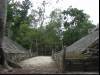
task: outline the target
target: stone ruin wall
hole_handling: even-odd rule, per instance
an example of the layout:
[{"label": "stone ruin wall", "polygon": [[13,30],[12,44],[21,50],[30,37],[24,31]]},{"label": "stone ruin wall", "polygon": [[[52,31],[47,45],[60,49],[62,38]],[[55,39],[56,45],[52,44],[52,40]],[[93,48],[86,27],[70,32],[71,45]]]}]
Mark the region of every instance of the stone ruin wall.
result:
[{"label": "stone ruin wall", "polygon": [[37,54],[35,53],[32,55],[31,55],[27,53],[6,53],[7,58],[15,62],[16,62],[16,63],[29,58],[37,56]]}]

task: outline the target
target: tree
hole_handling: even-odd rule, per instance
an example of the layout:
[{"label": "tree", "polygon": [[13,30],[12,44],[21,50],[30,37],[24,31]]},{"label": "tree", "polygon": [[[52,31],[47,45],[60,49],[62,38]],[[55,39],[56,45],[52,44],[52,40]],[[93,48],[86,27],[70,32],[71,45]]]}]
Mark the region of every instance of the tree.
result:
[{"label": "tree", "polygon": [[38,39],[38,33],[37,29],[33,28],[30,28],[28,24],[26,22],[22,22],[20,26],[20,28],[18,36],[16,37],[16,41],[20,44],[27,49],[30,49],[31,48],[32,40],[34,39]]},{"label": "tree", "polygon": [[88,34],[88,29],[91,28],[92,28],[96,25],[93,25],[89,19],[89,17],[85,12],[84,14],[83,10],[80,10],[76,8],[69,7],[68,9],[63,11],[62,13],[64,16],[64,22],[65,20],[64,24],[65,30],[63,36],[64,34],[64,36],[63,40],[65,45],[70,45],[84,36]]},{"label": "tree", "polygon": [[6,20],[7,8],[7,0],[0,0],[0,63],[3,67],[8,68],[10,68],[8,65],[6,57],[3,49],[2,44],[3,40],[2,42],[4,34],[4,29],[6,24]]},{"label": "tree", "polygon": [[30,24],[30,21],[28,15],[28,11],[30,8],[32,6],[30,1],[28,0],[22,1],[22,3],[18,2],[19,1],[13,2],[15,1],[11,0],[8,2],[8,10],[7,14],[8,14],[7,18],[7,22],[8,30],[9,31],[7,35],[12,38],[12,39],[16,41],[16,37],[18,36],[19,32],[18,30],[20,29],[20,26],[22,22],[26,21],[27,24]]},{"label": "tree", "polygon": [[[50,22],[46,25],[44,35],[45,33],[44,38],[44,40],[46,44],[52,47],[54,47],[51,49],[55,48],[57,45],[59,48],[56,50],[60,50],[61,49],[62,41],[60,39],[62,35],[61,26],[61,19],[62,21],[61,16],[61,10],[57,9],[56,9],[52,11],[50,15],[51,19],[50,17]],[[56,45],[56,46],[55,46],[55,45]]]},{"label": "tree", "polygon": [[42,5],[38,7],[36,11],[36,9],[33,9],[30,16],[31,16],[32,20],[32,25],[35,27],[42,27],[46,18],[45,13],[45,8],[47,3],[45,2],[47,1],[44,1],[40,4]]}]

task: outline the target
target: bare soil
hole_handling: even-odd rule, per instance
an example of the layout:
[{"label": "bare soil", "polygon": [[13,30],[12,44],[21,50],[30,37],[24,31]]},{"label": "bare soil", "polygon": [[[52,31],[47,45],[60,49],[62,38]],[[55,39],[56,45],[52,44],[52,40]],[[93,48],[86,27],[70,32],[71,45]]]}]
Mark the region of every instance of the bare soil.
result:
[{"label": "bare soil", "polygon": [[11,70],[5,70],[5,69],[0,72],[0,74],[53,74],[58,73],[58,68],[55,62],[56,61],[52,61],[54,60],[49,56],[36,56],[38,57],[34,57],[23,61],[18,64],[22,66],[22,69],[16,69],[18,68]]}]

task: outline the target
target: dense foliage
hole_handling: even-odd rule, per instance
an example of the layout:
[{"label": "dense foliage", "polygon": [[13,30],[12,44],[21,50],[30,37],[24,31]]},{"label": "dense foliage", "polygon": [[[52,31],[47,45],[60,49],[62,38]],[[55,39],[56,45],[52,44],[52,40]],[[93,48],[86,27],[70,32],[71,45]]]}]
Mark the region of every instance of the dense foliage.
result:
[{"label": "dense foliage", "polygon": [[[66,10],[61,11],[60,9],[56,9],[52,11],[50,15],[50,19],[48,23],[46,24],[44,23],[45,19],[44,20],[45,14],[44,16],[45,10],[45,2],[43,2],[41,6],[44,8],[39,7],[37,10],[35,9],[32,10],[32,13],[28,14],[29,9],[32,7],[31,1],[29,0],[25,0],[21,3],[13,0],[8,0],[8,7],[7,18],[6,33],[5,35],[12,39],[23,46],[24,47],[29,50],[30,48],[34,53],[34,51],[38,51],[40,54],[42,49],[42,51],[45,50],[49,55],[49,51],[51,53],[52,50],[61,50],[63,44],[64,45],[68,46],[70,45],[84,36],[88,34],[88,29],[93,27],[96,26],[92,24],[90,20],[89,22],[89,17],[85,12],[84,14],[83,10],[78,10],[80,9],[70,7]],[[46,25],[43,25],[44,24]]]}]

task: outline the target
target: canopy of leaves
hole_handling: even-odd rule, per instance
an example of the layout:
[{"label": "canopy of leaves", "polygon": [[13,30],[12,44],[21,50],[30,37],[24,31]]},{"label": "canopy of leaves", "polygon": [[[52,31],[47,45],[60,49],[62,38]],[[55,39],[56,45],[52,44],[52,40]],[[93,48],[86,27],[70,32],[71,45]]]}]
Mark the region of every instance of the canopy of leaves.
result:
[{"label": "canopy of leaves", "polygon": [[[61,11],[60,9],[56,9],[51,12],[49,22],[45,25],[43,25],[45,20],[46,19],[44,14],[45,12],[45,5],[41,4],[43,5],[36,10],[34,9],[31,11],[33,12],[28,15],[28,12],[31,7],[32,6],[31,1],[27,0],[23,0],[23,2],[22,3],[12,0],[8,0],[8,6],[7,19],[6,32],[6,36],[10,37],[12,39],[20,44],[24,47],[29,50],[30,49],[35,51],[39,49],[40,51],[42,50],[51,51],[56,49],[57,50],[61,50],[63,44],[67,46],[71,45],[71,44],[88,34],[88,30],[89,28],[93,28],[95,26],[89,21],[89,17],[85,12],[84,14],[83,10],[78,10],[80,9],[70,7],[66,10]],[[42,6],[43,8],[43,9],[41,8]],[[36,26],[39,25],[39,27]],[[62,28],[63,26],[63,30]]]},{"label": "canopy of leaves", "polygon": [[84,36],[88,34],[88,29],[91,28],[95,27],[96,26],[92,24],[90,20],[89,22],[89,17],[85,12],[84,14],[83,10],[79,10],[76,8],[69,7],[68,9],[63,11],[62,14],[64,15],[64,19],[65,23],[64,21],[64,26],[66,30],[65,32],[64,30],[64,35],[63,33],[64,36],[63,40],[65,44],[66,45],[70,45]]}]

